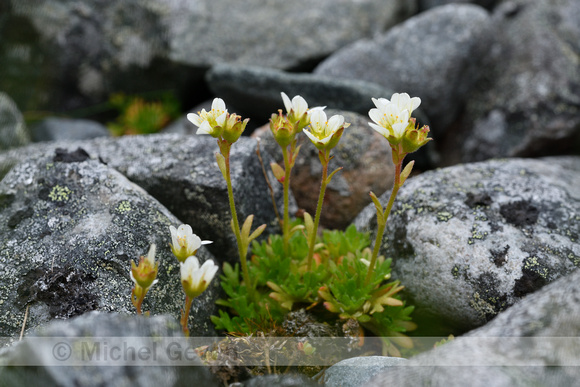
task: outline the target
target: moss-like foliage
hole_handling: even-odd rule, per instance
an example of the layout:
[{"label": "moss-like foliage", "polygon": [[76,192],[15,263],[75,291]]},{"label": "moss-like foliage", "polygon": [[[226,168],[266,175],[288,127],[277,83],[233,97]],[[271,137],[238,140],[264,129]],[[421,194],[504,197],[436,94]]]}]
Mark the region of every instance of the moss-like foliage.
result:
[{"label": "moss-like foliage", "polygon": [[[398,293],[403,288],[398,281],[390,281],[391,261],[382,257],[378,260],[370,283],[365,282],[371,255],[369,234],[358,232],[353,225],[343,231],[324,231],[317,241],[314,258],[315,264],[309,272],[306,261],[308,250],[307,237],[301,232],[295,232],[290,239],[288,253],[284,251],[282,235],[271,235],[268,240],[261,243],[254,242],[249,268],[250,276],[255,283],[256,290],[253,297],[249,296],[247,286],[240,279],[240,268],[236,265],[225,264],[221,284],[228,298],[217,301],[225,308],[219,311],[219,316],[211,316],[216,328],[239,334],[252,334],[256,332],[270,332],[283,325],[288,313],[305,308],[317,316],[320,321],[333,325],[339,322],[356,324],[363,336],[365,330],[375,336],[394,337],[399,346],[408,347],[412,344],[403,333],[416,328],[410,317],[413,307],[405,305]],[[387,339],[385,349],[392,354],[399,354],[396,348]],[[298,220],[292,226],[300,225]]]}]

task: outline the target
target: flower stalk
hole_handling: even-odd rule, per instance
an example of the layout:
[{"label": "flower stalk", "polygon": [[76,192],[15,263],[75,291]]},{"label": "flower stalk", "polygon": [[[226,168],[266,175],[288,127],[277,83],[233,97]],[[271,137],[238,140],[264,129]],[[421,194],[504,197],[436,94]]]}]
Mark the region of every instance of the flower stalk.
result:
[{"label": "flower stalk", "polygon": [[247,217],[241,229],[240,228],[234,199],[231,179],[230,162],[230,154],[232,145],[237,141],[245,129],[249,119],[241,120],[241,116],[227,111],[224,101],[216,97],[212,103],[212,109],[208,112],[203,110],[197,114],[191,113],[187,116],[188,120],[198,127],[196,134],[208,134],[217,139],[217,141],[220,152],[216,154],[216,160],[219,168],[226,182],[231,215],[232,219],[231,225],[235,235],[238,249],[244,282],[247,288],[250,298],[253,299],[255,285],[250,279],[247,262],[247,255],[248,247],[251,241],[259,236],[265,230],[266,224],[261,225],[250,234],[250,231],[253,219],[253,214]]},{"label": "flower stalk", "polygon": [[370,195],[376,208],[378,228],[374,246],[367,274],[365,278],[365,286],[371,282],[387,221],[399,190],[410,174],[414,164],[413,160],[403,169],[403,161],[406,155],[417,150],[431,140],[427,135],[430,127],[424,126],[419,129],[416,125],[416,121],[410,114],[420,105],[421,101],[417,96],[412,98],[406,93],[394,93],[389,101],[385,98],[373,99],[376,108],[369,110],[369,117],[374,121],[368,125],[373,129],[385,137],[389,143],[392,150],[392,157],[395,168],[394,184],[387,205],[384,209],[375,194],[371,192]]}]

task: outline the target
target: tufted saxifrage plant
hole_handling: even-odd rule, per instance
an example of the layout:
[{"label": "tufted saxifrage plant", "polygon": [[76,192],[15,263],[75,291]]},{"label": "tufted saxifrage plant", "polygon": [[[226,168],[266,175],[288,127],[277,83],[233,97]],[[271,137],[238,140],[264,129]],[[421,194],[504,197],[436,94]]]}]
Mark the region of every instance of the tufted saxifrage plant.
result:
[{"label": "tufted saxifrage plant", "polygon": [[[234,266],[224,263],[221,285],[227,297],[216,302],[223,307],[212,320],[218,329],[237,334],[280,334],[279,329],[289,312],[305,308],[318,317],[319,321],[332,324],[342,321],[345,326],[357,326],[362,335],[363,328],[375,335],[383,337],[383,353],[401,355],[394,343],[401,347],[413,346],[405,333],[416,328],[410,317],[413,307],[405,305],[399,294],[403,287],[398,280],[391,281],[391,260],[378,255],[386,223],[398,191],[413,169],[413,161],[403,169],[404,158],[430,141],[428,126],[418,127],[411,113],[420,105],[420,99],[406,94],[393,94],[390,100],[384,98],[372,99],[376,107],[370,110],[371,128],[383,135],[390,145],[395,166],[395,182],[385,209],[374,193],[370,193],[377,212],[378,233],[372,250],[368,233],[359,233],[353,225],[343,231],[318,230],[326,187],[341,167],[328,174],[332,151],[349,125],[341,115],[327,116],[323,107],[309,108],[303,97],[295,96],[292,100],[281,92],[286,114],[281,110],[270,118],[270,128],[276,141],[282,150],[284,165],[270,164],[274,175],[283,186],[284,210],[281,235],[273,235],[260,243],[254,240],[265,230],[265,224],[252,231],[253,215],[248,216],[240,228],[238,221],[230,174],[230,150],[245,129],[248,120],[228,111],[223,100],[214,98],[211,110],[188,114],[188,119],[198,127],[197,134],[207,134],[217,139],[219,151],[216,155],[217,164],[226,182],[231,213],[231,225],[237,241],[240,262]],[[304,219],[291,220],[288,211],[291,173],[300,150],[296,139],[303,132],[317,149],[322,168],[321,183],[315,217],[305,212]],[[190,226],[182,225],[177,229],[171,227],[172,240],[171,249],[181,264],[181,280],[186,298],[181,321],[184,332],[188,336],[187,321],[192,300],[203,292],[218,270],[212,260],[200,265],[195,255],[200,246],[211,242],[203,241],[193,233]],[[150,256],[134,266],[136,281],[143,277],[142,283],[136,282],[132,298],[139,313],[141,304],[156,275],[157,265]],[[251,243],[251,260],[246,258]]]}]

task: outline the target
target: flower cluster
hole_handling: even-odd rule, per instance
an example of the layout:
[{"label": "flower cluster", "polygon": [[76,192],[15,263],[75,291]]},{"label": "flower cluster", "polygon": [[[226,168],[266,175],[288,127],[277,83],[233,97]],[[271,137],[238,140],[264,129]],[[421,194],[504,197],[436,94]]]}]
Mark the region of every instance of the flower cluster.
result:
[{"label": "flower cluster", "polygon": [[209,112],[204,109],[196,114],[191,112],[187,116],[188,120],[198,127],[196,134],[208,134],[215,138],[223,140],[231,144],[237,141],[245,129],[249,119],[241,120],[240,116],[236,114],[230,114],[226,109],[224,101],[219,98],[214,98],[211,109]]},{"label": "flower cluster", "polygon": [[411,98],[407,93],[394,93],[390,100],[383,98],[373,98],[372,100],[376,107],[369,111],[369,117],[374,121],[369,123],[372,129],[373,129],[382,135],[388,140],[392,147],[395,147],[402,143],[404,153],[412,153],[424,145],[430,140],[427,136],[429,129],[426,125],[417,130],[415,119],[410,116],[416,108],[420,106],[421,102],[420,98],[416,97]]}]

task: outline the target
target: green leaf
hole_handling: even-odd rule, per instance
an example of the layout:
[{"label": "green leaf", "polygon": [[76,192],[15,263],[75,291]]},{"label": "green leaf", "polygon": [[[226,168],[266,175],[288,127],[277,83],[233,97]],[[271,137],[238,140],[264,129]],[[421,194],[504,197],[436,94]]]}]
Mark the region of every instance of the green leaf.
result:
[{"label": "green leaf", "polygon": [[223,177],[227,180],[226,162],[224,156],[221,154],[217,152],[215,154],[217,163],[219,168],[221,172]]},{"label": "green leaf", "polygon": [[342,167],[340,167],[335,170],[328,176],[326,180],[326,184],[329,184],[333,176],[338,172],[344,168]]}]

